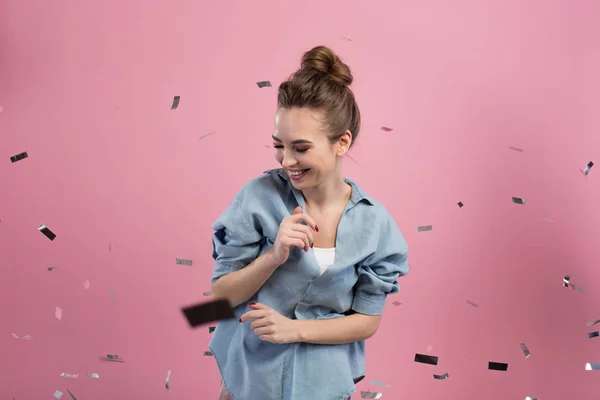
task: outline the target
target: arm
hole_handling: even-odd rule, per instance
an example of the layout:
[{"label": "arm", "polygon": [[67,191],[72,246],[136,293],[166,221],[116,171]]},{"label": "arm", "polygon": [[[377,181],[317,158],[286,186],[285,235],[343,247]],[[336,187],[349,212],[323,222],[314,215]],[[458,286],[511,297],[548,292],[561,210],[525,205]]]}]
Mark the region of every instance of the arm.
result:
[{"label": "arm", "polygon": [[298,341],[306,343],[335,345],[351,343],[368,339],[374,335],[378,328],[381,316],[379,315],[368,315],[357,313],[352,315],[329,319],[317,320],[294,320],[298,334]]},{"label": "arm", "polygon": [[245,302],[254,296],[278,267],[278,264],[273,261],[272,256],[272,249],[269,249],[247,266],[239,270],[227,274],[219,278],[212,285],[213,298],[227,298],[233,308]]}]

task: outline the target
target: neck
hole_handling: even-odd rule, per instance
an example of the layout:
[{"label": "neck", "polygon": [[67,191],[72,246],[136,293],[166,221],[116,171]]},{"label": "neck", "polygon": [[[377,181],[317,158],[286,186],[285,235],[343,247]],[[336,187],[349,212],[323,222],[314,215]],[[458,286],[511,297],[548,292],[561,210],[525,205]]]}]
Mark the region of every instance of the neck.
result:
[{"label": "neck", "polygon": [[322,210],[332,205],[336,205],[341,202],[346,203],[350,197],[351,187],[345,182],[341,171],[331,176],[330,179],[312,188],[308,189],[302,191],[305,202],[307,207],[318,210]]}]

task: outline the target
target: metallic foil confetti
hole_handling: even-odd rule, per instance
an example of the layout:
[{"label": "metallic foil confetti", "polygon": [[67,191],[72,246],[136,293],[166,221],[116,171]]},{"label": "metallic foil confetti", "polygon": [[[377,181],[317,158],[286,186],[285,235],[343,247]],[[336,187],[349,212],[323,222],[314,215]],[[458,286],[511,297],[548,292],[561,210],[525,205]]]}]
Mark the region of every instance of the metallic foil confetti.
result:
[{"label": "metallic foil confetti", "polygon": [[213,331],[217,328],[213,326],[214,327],[210,327],[208,328],[209,330],[209,334],[215,332]]},{"label": "metallic foil confetti", "polygon": [[523,152],[523,150],[522,149],[511,146],[509,146],[509,149],[519,152]]},{"label": "metallic foil confetti", "polygon": [[426,226],[419,226],[417,229],[418,232],[432,231],[432,225],[428,225]]},{"label": "metallic foil confetti", "polygon": [[184,259],[176,259],[176,263],[177,265],[181,265],[192,266],[192,260]]},{"label": "metallic foil confetti", "polygon": [[549,218],[544,218],[544,222],[545,221],[553,223],[556,222],[556,221]]},{"label": "metallic foil confetti", "polygon": [[258,81],[257,84],[259,88],[267,87],[271,87],[272,86],[270,81]]},{"label": "metallic foil confetti", "polygon": [[216,132],[210,132],[210,133],[202,135],[199,139],[200,140],[215,133]]},{"label": "metallic foil confetti", "polygon": [[196,327],[203,324],[216,321],[233,318],[234,316],[231,306],[227,299],[220,299],[213,301],[182,308],[182,311],[191,327]]},{"label": "metallic foil confetti", "polygon": [[449,373],[445,373],[440,375],[434,374],[433,375],[434,379],[438,380],[442,380],[450,378],[449,377]]},{"label": "metallic foil confetti", "polygon": [[63,395],[63,393],[61,391],[57,390],[53,395],[56,399],[60,399]]},{"label": "metallic foil confetti", "polygon": [[458,203],[457,203],[460,208],[461,208],[465,205],[463,203],[459,201]]},{"label": "metallic foil confetti", "polygon": [[361,391],[361,399],[378,399],[382,397],[382,393],[380,392]]},{"label": "metallic foil confetti", "polygon": [[433,356],[420,354],[416,353],[415,356],[414,361],[420,363],[428,364],[433,365],[437,365],[438,361],[438,357],[437,356]]},{"label": "metallic foil confetti", "polygon": [[173,102],[172,105],[171,110],[177,109],[180,101],[180,96],[174,96]]},{"label": "metallic foil confetti", "polygon": [[389,132],[393,131],[393,129],[388,127],[384,127],[386,126],[382,127],[381,126],[381,130],[386,131],[384,132]]},{"label": "metallic foil confetti", "polygon": [[68,388],[67,391],[70,396],[72,400],[77,400],[76,398]]},{"label": "metallic foil confetti", "polygon": [[106,356],[106,360],[109,361],[124,363],[125,362],[124,359],[115,354],[107,354]]},{"label": "metallic foil confetti", "polygon": [[594,164],[591,160],[586,166],[587,167],[583,170],[583,174],[587,176],[589,173],[591,168],[592,168]]},{"label": "metallic foil confetti", "polygon": [[21,339],[20,338],[17,334],[13,333],[12,332],[13,337],[17,339]]},{"label": "metallic foil confetti", "polygon": [[590,339],[592,338],[599,337],[600,335],[600,331],[593,331],[595,332],[590,332],[588,335]]},{"label": "metallic foil confetti", "polygon": [[31,340],[33,339],[30,335],[27,334],[21,338],[24,340]]},{"label": "metallic foil confetti", "polygon": [[113,292],[111,292],[113,291],[109,289],[109,294],[113,301],[114,302],[116,302],[116,298]]},{"label": "metallic foil confetti", "polygon": [[600,323],[600,319],[595,321],[590,321],[586,323],[586,326],[589,327],[596,325],[596,324]]},{"label": "metallic foil confetti", "polygon": [[37,229],[41,232],[49,239],[52,241],[55,239],[56,235],[49,229],[44,225],[43,224]]},{"label": "metallic foil confetti", "polygon": [[525,356],[525,358],[528,358],[530,356],[530,352],[528,348],[525,343],[521,343],[520,346]]},{"label": "metallic foil confetti", "polygon": [[47,271],[52,271],[56,268],[54,267],[49,267],[48,266]]},{"label": "metallic foil confetti", "polygon": [[538,398],[530,397],[531,396],[526,396],[525,400],[539,400]]},{"label": "metallic foil confetti", "polygon": [[63,319],[62,318],[62,309],[60,307],[56,306],[55,311],[55,317],[59,320]]},{"label": "metallic foil confetti", "polygon": [[167,390],[169,389],[169,385],[171,374],[171,370],[168,370],[165,382],[165,386]]},{"label": "metallic foil confetti", "polygon": [[397,307],[401,305],[402,305],[402,303],[397,301],[392,302],[393,305]]},{"label": "metallic foil confetti", "polygon": [[525,203],[525,199],[516,197],[512,197],[512,202],[516,204],[519,204],[524,205]]},{"label": "metallic foil confetti", "polygon": [[84,290],[86,290],[90,288],[90,284],[91,285],[89,280],[85,280],[87,281],[84,281],[83,286],[84,284]]},{"label": "metallic foil confetti", "polygon": [[571,277],[570,275],[566,275],[563,279],[563,285],[564,287],[568,287],[569,286],[569,282]]},{"label": "metallic foil confetti", "polygon": [[76,379],[79,375],[80,374],[73,374],[62,372],[60,374],[61,377]]},{"label": "metallic foil confetti", "polygon": [[390,386],[382,382],[375,380],[373,380],[369,383],[371,384],[387,388],[391,387]]},{"label": "metallic foil confetti", "polygon": [[488,369],[491,370],[503,371],[507,371],[508,367],[508,364],[505,363],[493,362],[490,361],[488,365]]},{"label": "metallic foil confetti", "polygon": [[213,353],[210,351],[206,351],[205,353],[204,351],[204,356],[213,356]]},{"label": "metallic foil confetti", "polygon": [[28,156],[27,152],[22,152],[24,153],[20,153],[14,156],[11,156],[10,159],[12,163],[14,163],[23,159],[28,158]]},{"label": "metallic foil confetti", "polygon": [[88,372],[87,375],[88,377],[92,378],[97,379],[99,378],[99,374],[97,373],[92,373]]},{"label": "metallic foil confetti", "polygon": [[600,363],[586,363],[585,370],[600,370]]},{"label": "metallic foil confetti", "polygon": [[212,296],[212,292],[205,292],[204,291],[203,296],[208,297]]},{"label": "metallic foil confetti", "polygon": [[467,303],[472,306],[476,308],[479,308],[478,304],[475,303],[469,300],[466,300]]}]

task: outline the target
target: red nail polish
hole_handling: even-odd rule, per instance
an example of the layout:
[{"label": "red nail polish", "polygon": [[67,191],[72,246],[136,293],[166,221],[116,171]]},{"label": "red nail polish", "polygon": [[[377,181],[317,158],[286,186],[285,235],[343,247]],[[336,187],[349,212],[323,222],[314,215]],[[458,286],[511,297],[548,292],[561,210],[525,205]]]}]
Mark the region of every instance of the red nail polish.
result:
[{"label": "red nail polish", "polygon": [[241,317],[239,320],[240,324],[242,321]]},{"label": "red nail polish", "polygon": [[256,303],[253,302],[249,303],[249,306],[254,306],[255,304]]},{"label": "red nail polish", "polygon": [[318,232],[319,232],[319,229],[317,225],[315,225],[315,231]]},{"label": "red nail polish", "polygon": [[310,246],[312,249],[314,245],[312,242]]}]

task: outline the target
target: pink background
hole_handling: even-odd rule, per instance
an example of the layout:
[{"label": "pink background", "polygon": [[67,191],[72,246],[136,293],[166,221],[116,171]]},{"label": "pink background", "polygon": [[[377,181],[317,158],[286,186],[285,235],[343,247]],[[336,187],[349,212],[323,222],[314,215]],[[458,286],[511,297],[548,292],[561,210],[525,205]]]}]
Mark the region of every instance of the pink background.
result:
[{"label": "pink background", "polygon": [[[353,86],[363,114],[363,129],[344,172],[389,208],[409,242],[411,273],[401,280],[401,294],[389,298],[380,330],[368,343],[367,375],[358,390],[382,390],[384,399],[572,399],[598,399],[600,371],[584,371],[585,362],[600,362],[600,338],[588,339],[587,321],[600,319],[600,211],[600,5],[597,1],[439,0],[369,2],[342,0],[290,2],[270,1],[145,1],[5,0],[0,3],[0,200],[0,398],[49,399],[56,390],[71,391],[79,399],[216,399],[219,377],[213,358],[203,356],[209,339],[208,327],[191,330],[178,309],[203,299],[213,268],[210,225],[245,181],[276,165],[270,146],[277,85],[298,67],[301,53],[320,43],[330,46],[349,64],[356,78]],[[438,367],[413,362],[415,352],[440,356]],[[488,371],[488,360],[509,363],[508,372]],[[100,361],[107,352],[126,358],[124,365]],[[52,243],[37,230],[42,223],[58,235]],[[561,286],[566,273],[585,294]],[[30,157],[12,164],[9,157],[25,151]],[[175,258],[193,259],[193,267],[175,265]],[[581,171],[590,160],[597,163],[586,178]],[[518,344],[525,342],[532,354],[526,360]],[[178,110],[170,110],[173,96],[182,96]],[[256,81],[270,80],[274,87],[258,89]],[[169,392],[163,387],[168,369],[172,372]],[[417,226],[432,224],[433,231],[417,233]],[[525,206],[512,203],[511,196],[526,198]],[[448,380],[433,380],[433,374],[450,373]],[[76,380],[60,376],[60,372],[81,374]],[[385,382],[390,388],[377,388],[370,380]],[[62,320],[55,318],[55,307],[62,308]],[[100,379],[87,378],[86,372],[98,372]]]}]

